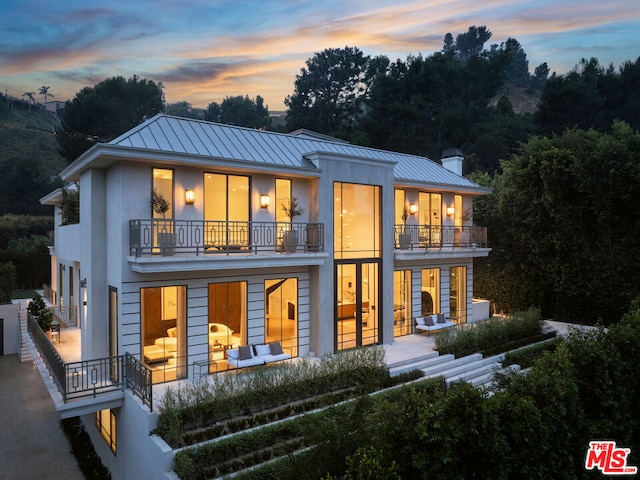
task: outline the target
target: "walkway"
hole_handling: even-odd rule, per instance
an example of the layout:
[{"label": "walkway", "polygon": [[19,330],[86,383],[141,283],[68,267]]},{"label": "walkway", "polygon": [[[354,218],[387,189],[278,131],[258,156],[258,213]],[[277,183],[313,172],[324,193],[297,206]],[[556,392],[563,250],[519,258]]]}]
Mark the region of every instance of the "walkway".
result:
[{"label": "walkway", "polygon": [[66,438],[59,424],[60,418],[34,362],[20,363],[17,355],[0,356],[0,480],[17,480],[48,479],[83,480],[83,476],[78,467]]}]

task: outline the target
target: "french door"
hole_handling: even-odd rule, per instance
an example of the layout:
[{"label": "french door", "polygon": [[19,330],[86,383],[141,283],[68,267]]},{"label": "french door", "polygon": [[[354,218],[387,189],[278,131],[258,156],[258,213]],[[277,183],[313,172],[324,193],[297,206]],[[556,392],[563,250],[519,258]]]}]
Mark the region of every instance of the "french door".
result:
[{"label": "french door", "polygon": [[380,261],[368,259],[356,260],[351,259],[342,261],[335,261],[335,292],[336,304],[334,312],[335,324],[335,347],[336,351],[379,343],[379,334],[380,328],[378,315],[380,294],[379,289]]}]

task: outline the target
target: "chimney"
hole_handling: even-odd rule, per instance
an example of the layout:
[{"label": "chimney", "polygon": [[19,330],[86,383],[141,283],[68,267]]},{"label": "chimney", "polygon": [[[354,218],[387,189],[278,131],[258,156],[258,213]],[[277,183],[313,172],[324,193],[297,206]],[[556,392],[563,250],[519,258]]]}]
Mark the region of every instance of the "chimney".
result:
[{"label": "chimney", "polygon": [[448,170],[462,177],[462,164],[464,156],[462,150],[458,148],[452,148],[443,150],[441,160],[442,166]]}]

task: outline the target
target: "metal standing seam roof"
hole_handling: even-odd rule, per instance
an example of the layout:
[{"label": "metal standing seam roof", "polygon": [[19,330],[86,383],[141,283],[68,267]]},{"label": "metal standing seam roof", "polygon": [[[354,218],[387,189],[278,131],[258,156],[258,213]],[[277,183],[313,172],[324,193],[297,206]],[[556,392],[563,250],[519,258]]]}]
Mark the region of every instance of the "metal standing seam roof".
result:
[{"label": "metal standing seam roof", "polygon": [[428,158],[348,144],[340,140],[332,141],[303,135],[299,136],[239,127],[159,114],[110,142],[110,144],[126,147],[139,148],[176,153],[252,162],[283,167],[309,167],[304,158],[305,154],[316,152],[349,156],[365,159],[389,161],[395,162],[394,178],[410,182],[436,184],[475,190],[486,190],[473,182],[450,171]]}]

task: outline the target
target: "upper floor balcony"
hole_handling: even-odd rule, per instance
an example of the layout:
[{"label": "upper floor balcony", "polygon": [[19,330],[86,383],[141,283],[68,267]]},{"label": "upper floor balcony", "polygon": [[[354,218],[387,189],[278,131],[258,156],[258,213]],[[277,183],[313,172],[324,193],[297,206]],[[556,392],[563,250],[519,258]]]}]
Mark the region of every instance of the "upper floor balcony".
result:
[{"label": "upper floor balcony", "polygon": [[293,265],[318,264],[324,262],[324,225],[319,223],[231,221],[156,219],[138,219],[129,221],[129,253],[136,272],[170,270],[174,264],[184,270],[188,268],[187,263],[194,269],[206,268],[214,263],[219,268],[250,268],[253,262],[257,266],[263,266],[266,257],[272,262]]},{"label": "upper floor balcony", "polygon": [[397,224],[394,230],[394,238],[396,253],[420,252],[441,255],[443,251],[453,254],[460,254],[470,251],[476,252],[471,256],[485,256],[489,251],[487,240],[487,227],[475,226],[427,225],[409,225]]}]

